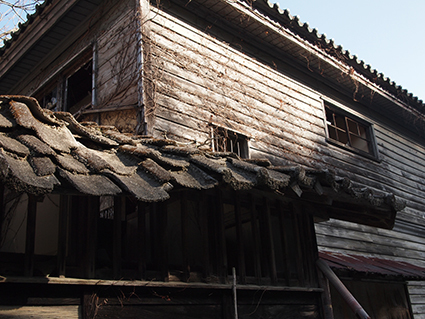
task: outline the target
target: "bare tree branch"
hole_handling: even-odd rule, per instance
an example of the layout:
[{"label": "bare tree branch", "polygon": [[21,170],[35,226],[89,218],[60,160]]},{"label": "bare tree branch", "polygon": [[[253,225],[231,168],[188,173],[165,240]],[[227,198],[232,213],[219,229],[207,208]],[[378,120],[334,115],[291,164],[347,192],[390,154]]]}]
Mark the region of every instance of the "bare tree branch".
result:
[{"label": "bare tree branch", "polygon": [[0,0],[0,47],[2,41],[10,37],[11,33],[17,30],[18,22],[25,22],[28,14],[32,14],[35,10],[37,4],[41,4],[44,0],[22,0],[8,1]]}]

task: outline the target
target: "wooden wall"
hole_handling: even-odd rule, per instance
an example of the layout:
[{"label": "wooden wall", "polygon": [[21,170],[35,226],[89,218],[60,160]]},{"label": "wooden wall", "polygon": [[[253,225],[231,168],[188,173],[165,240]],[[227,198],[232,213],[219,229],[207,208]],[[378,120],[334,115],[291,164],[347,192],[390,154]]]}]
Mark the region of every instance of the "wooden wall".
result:
[{"label": "wooden wall", "polygon": [[[211,123],[234,130],[249,137],[251,157],[266,157],[276,164],[296,163],[309,167],[334,169],[339,174],[379,191],[394,193],[399,198],[406,200],[408,206],[398,214],[394,230],[385,230],[334,220],[317,224],[316,229],[319,249],[363,254],[404,261],[425,266],[425,249],[423,228],[425,205],[425,147],[407,136],[394,122],[385,121],[371,109],[305,76],[304,85],[285,76],[279,69],[285,63],[274,60],[257,47],[257,54],[267,64],[250,57],[256,46],[248,43],[238,51],[229,40],[233,37],[216,26],[209,28],[196,26],[195,20],[181,9],[173,7],[170,11],[153,9],[151,34],[152,54],[152,71],[155,76],[154,106],[155,118],[152,133],[157,136],[166,136],[186,141],[208,142]],[[327,143],[325,137],[323,98],[373,123],[381,161],[365,158]],[[417,300],[414,309],[425,309]],[[178,17],[183,16],[192,23],[186,23]],[[423,290],[414,297],[419,300],[418,294],[425,294]],[[310,89],[307,84],[319,89]]]}]

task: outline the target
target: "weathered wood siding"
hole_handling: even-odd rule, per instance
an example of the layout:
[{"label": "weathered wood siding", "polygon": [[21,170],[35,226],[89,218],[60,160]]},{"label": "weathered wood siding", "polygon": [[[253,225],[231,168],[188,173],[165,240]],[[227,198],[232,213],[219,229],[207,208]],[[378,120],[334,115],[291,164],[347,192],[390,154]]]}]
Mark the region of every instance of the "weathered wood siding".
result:
[{"label": "weathered wood siding", "polygon": [[[229,37],[223,30],[210,36],[201,29],[188,24],[170,14],[153,8],[154,13],[152,23],[152,64],[155,81],[154,103],[155,121],[152,132],[157,136],[167,136],[187,141],[208,142],[211,123],[237,131],[250,137],[250,157],[266,157],[277,164],[296,163],[309,167],[336,169],[338,174],[380,191],[390,192],[407,201],[407,208],[398,214],[394,230],[385,230],[334,220],[316,224],[319,249],[359,253],[404,261],[425,266],[425,249],[423,228],[425,204],[425,147],[408,138],[403,132],[395,132],[396,123],[381,120],[381,116],[330,89],[316,91],[285,76],[274,67],[260,62],[220,39],[219,34]],[[329,98],[340,106],[352,109],[355,114],[373,123],[381,161],[375,161],[352,153],[327,143],[325,137],[325,127],[322,97]],[[260,51],[258,55],[267,61],[267,54]],[[416,302],[416,309],[425,308]]]},{"label": "weathered wood siding", "polygon": [[409,292],[412,309],[414,316],[415,319],[424,319],[425,317],[425,301],[424,299],[425,283],[421,282],[409,282],[408,289]]}]

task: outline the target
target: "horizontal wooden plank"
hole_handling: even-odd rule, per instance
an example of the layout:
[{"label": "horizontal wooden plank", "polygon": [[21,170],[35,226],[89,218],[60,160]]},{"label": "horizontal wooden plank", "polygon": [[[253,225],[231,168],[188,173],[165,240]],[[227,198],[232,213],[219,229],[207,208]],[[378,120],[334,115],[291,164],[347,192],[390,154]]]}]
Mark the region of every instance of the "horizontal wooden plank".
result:
[{"label": "horizontal wooden plank", "polygon": [[80,318],[79,311],[79,306],[75,305],[70,306],[0,306],[0,318],[18,318],[22,319],[43,318],[49,319],[68,318],[72,319],[73,318],[77,319]]}]

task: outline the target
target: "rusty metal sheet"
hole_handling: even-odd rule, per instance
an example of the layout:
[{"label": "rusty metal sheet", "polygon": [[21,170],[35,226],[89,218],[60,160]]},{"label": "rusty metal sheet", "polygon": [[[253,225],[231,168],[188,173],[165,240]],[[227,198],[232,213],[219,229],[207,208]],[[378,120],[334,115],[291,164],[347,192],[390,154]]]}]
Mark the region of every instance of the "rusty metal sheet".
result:
[{"label": "rusty metal sheet", "polygon": [[320,259],[324,260],[332,269],[337,270],[349,271],[367,274],[374,274],[386,276],[401,277],[405,279],[425,279],[425,268],[420,267],[406,262],[385,259],[374,257],[358,255],[345,254],[333,252],[327,252],[321,251],[319,254]]}]

